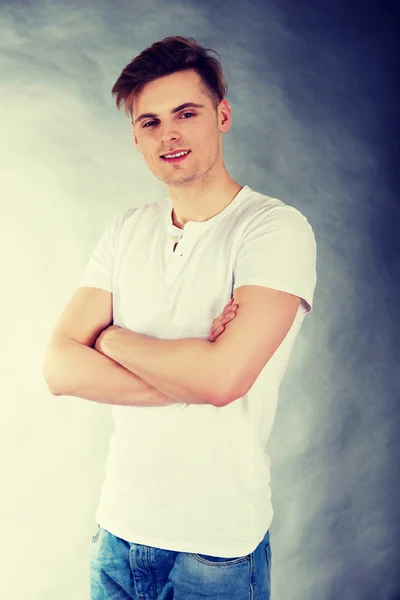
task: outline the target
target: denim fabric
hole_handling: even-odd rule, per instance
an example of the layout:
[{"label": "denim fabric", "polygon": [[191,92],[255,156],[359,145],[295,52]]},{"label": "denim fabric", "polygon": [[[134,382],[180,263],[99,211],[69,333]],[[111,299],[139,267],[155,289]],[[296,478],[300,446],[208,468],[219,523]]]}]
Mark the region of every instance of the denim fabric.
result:
[{"label": "denim fabric", "polygon": [[98,525],[97,533],[92,538],[92,552],[90,566],[90,600],[256,600],[271,600],[271,551],[269,531],[265,534],[264,538],[253,552],[246,556],[230,558],[222,558],[193,553],[177,552],[129,542],[115,536]]}]

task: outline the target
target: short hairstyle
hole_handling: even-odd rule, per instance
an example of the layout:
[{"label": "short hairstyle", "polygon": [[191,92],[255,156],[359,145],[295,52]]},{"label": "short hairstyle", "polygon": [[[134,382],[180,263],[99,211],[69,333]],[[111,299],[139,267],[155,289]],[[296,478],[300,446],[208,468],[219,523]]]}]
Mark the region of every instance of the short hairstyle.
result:
[{"label": "short hairstyle", "polygon": [[118,110],[123,103],[127,115],[133,116],[133,104],[136,96],[147,83],[166,75],[181,71],[192,69],[196,71],[201,78],[203,92],[210,98],[215,110],[220,102],[226,95],[228,88],[220,62],[215,58],[209,55],[208,52],[214,52],[220,58],[216,51],[202,46],[193,39],[179,36],[167,37],[160,41],[154,43],[143,51],[125,66],[112,88],[112,95],[116,97],[116,103]]}]

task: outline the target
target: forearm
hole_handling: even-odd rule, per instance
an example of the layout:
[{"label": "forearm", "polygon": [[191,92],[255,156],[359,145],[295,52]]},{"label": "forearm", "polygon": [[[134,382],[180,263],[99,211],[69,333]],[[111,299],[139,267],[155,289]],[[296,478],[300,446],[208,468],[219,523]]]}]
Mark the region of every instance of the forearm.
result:
[{"label": "forearm", "polygon": [[221,374],[217,362],[217,356],[213,349],[213,344],[207,340],[195,338],[164,340],[144,335],[119,327],[112,327],[104,333],[105,337],[101,343],[101,351],[108,356],[162,392],[177,400],[191,404],[215,404],[215,399],[221,395],[220,391],[223,383],[220,379]]},{"label": "forearm", "polygon": [[100,403],[116,405],[157,407],[169,405],[177,402],[154,387],[113,360],[94,349],[81,344],[73,339],[65,338],[52,344],[47,353],[45,370],[48,375],[45,377],[50,391],[55,395],[66,395],[79,397]]}]

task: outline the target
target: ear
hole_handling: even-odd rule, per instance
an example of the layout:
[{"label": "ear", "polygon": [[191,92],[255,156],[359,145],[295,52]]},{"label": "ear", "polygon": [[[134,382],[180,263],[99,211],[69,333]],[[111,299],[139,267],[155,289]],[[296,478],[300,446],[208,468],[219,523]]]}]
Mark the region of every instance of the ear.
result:
[{"label": "ear", "polygon": [[232,110],[228,101],[225,97],[221,101],[218,107],[218,116],[220,131],[223,132],[227,132],[231,128],[232,122]]}]

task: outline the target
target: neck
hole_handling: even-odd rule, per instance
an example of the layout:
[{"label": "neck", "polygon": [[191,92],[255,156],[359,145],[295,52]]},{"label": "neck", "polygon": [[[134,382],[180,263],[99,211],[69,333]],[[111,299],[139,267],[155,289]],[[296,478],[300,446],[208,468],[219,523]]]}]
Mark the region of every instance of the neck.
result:
[{"label": "neck", "polygon": [[203,222],[213,217],[222,211],[225,207],[229,205],[243,187],[226,173],[226,176],[216,181],[207,183],[203,181],[197,182],[190,182],[190,187],[181,186],[177,187],[167,187],[168,194],[173,205],[172,218],[174,225],[182,229],[187,221]]}]

